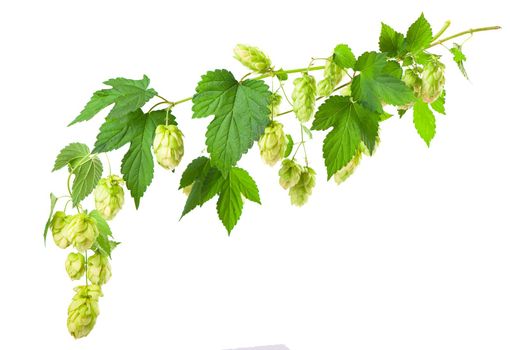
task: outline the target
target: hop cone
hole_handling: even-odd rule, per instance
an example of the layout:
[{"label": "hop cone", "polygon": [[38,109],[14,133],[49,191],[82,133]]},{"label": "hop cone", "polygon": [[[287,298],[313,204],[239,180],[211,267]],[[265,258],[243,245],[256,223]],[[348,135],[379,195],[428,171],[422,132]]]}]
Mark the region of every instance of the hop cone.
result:
[{"label": "hop cone", "polygon": [[87,286],[79,286],[74,289],[76,293],[73,298],[68,308],[68,313],[67,326],[70,333],[76,339],[87,336],[94,327],[99,311],[98,299],[103,295],[100,286],[96,285],[89,285]]},{"label": "hop cone", "polygon": [[279,171],[279,183],[284,189],[288,189],[296,185],[299,181],[301,173],[303,170],[301,166],[294,161],[289,159],[284,159],[282,163],[281,167]]},{"label": "hop cone", "polygon": [[234,49],[234,57],[245,66],[250,69],[256,72],[261,73],[265,72],[271,69],[271,60],[258,48],[241,44],[238,44]]},{"label": "hop cone", "polygon": [[94,192],[95,206],[96,210],[107,220],[113,219],[120,210],[124,202],[124,191],[121,185],[123,181],[118,175],[112,175],[108,177],[101,179],[96,187]]},{"label": "hop cone", "polygon": [[272,116],[276,116],[279,112],[279,107],[281,103],[282,99],[282,97],[280,94],[276,93],[272,93],[270,96],[269,101],[269,107]]},{"label": "hop cone", "polygon": [[71,217],[70,222],[63,228],[62,234],[78,251],[83,252],[91,248],[97,237],[99,233],[95,220],[86,214],[84,213],[80,213]]},{"label": "hop cone", "polygon": [[65,264],[66,271],[72,280],[76,280],[80,279],[83,275],[85,271],[85,257],[80,253],[73,253],[74,252],[68,254]]},{"label": "hop cone", "polygon": [[311,117],[314,111],[315,105],[316,91],[317,93],[315,78],[307,73],[303,73],[302,77],[296,78],[294,81],[294,89],[292,94],[293,104],[293,109],[296,116],[299,121],[303,122],[307,122]]},{"label": "hop cone", "polygon": [[183,156],[184,152],[183,134],[176,125],[159,125],[156,129],[153,145],[154,152],[158,163],[164,168],[170,170],[174,170],[179,164]]},{"label": "hop cone", "polygon": [[437,60],[433,59],[425,65],[423,70],[422,77],[421,97],[425,102],[430,103],[434,102],[441,94],[443,90],[445,82],[444,71],[445,66]]},{"label": "hop cone", "polygon": [[258,142],[259,147],[261,156],[265,163],[272,166],[273,165],[283,158],[287,144],[287,139],[284,132],[282,124],[273,120],[265,129],[264,133],[261,137]]},{"label": "hop cone", "polygon": [[363,154],[364,153],[361,148],[360,148],[350,162],[348,163],[342,168],[334,174],[334,178],[335,182],[339,185],[340,184],[349,178],[353,173],[359,164]]},{"label": "hop cone", "polygon": [[67,248],[71,243],[63,236],[62,232],[64,228],[68,223],[71,217],[67,215],[61,211],[56,211],[50,223],[50,227],[52,231],[52,234],[55,244],[59,247],[63,249]]},{"label": "hop cone", "polygon": [[88,259],[87,272],[87,279],[92,283],[97,285],[101,285],[107,283],[111,276],[111,267],[107,257],[97,253],[96,253]]},{"label": "hop cone", "polygon": [[316,173],[313,169],[309,167],[305,167],[302,172],[299,179],[298,183],[294,186],[290,188],[289,193],[291,200],[291,204],[298,206],[304,205],[307,201],[312,192],[315,185],[315,177]]},{"label": "hop cone", "polygon": [[333,91],[335,87],[339,84],[342,79],[344,74],[344,70],[340,67],[330,58],[326,62],[324,69],[324,79],[319,82],[317,88],[319,96],[329,96]]}]

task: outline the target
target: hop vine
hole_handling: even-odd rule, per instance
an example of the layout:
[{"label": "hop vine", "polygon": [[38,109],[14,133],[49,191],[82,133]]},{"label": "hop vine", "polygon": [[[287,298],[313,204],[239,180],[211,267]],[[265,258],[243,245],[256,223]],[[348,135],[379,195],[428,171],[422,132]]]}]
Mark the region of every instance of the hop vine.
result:
[{"label": "hop vine", "polygon": [[[317,179],[315,169],[320,161],[308,158],[306,147],[308,142],[316,142],[314,135],[322,131],[328,132],[322,141],[323,159],[328,178],[340,185],[351,176],[364,158],[372,156],[380,140],[379,133],[381,122],[396,116],[403,119],[410,110],[417,133],[429,147],[436,133],[436,113],[445,114],[445,63],[439,49],[443,48],[467,79],[464,43],[452,41],[479,32],[500,29],[496,26],[471,29],[448,36],[443,36],[451,24],[448,20],[435,34],[422,13],[404,34],[383,23],[381,27],[378,51],[368,51],[355,55],[347,44],[341,42],[322,58],[312,58],[306,67],[290,69],[274,65],[268,55],[256,47],[240,44],[234,48],[234,58],[250,70],[238,79],[227,69],[218,69],[206,72],[198,83],[193,96],[175,100],[165,98],[151,87],[147,75],[138,80],[119,78],[106,80],[103,88],[93,93],[89,101],[69,126],[90,120],[105,109],[109,110],[99,130],[92,148],[83,143],[74,142],[64,147],[56,157],[52,171],[67,170],[66,194],[59,196],[50,193],[50,213],[44,229],[44,241],[50,231],[57,248],[70,250],[65,261],[65,270],[70,280],[79,282],[68,308],[67,329],[74,338],[86,337],[95,326],[99,311],[99,299],[112,276],[111,255],[120,242],[114,240],[109,224],[125,206],[125,187],[129,192],[137,209],[153,179],[155,165],[171,171],[182,167],[179,189],[188,195],[180,218],[217,197],[216,208],[219,218],[229,235],[241,217],[245,200],[261,203],[257,184],[248,171],[237,166],[238,162],[257,142],[262,163],[276,167],[274,179],[288,193],[291,205],[303,206],[313,194]],[[192,134],[191,130],[181,130],[176,117],[172,112],[175,105],[192,102],[192,118],[210,118],[205,139],[207,154],[198,156],[183,168],[181,164],[185,150],[185,134]],[[125,145],[130,145],[117,171],[113,172],[107,156]],[[294,136],[286,130],[291,123],[297,123],[300,133]],[[94,198],[94,208],[85,208],[84,201],[91,194]],[[108,165],[109,174],[103,174],[105,159]]]}]

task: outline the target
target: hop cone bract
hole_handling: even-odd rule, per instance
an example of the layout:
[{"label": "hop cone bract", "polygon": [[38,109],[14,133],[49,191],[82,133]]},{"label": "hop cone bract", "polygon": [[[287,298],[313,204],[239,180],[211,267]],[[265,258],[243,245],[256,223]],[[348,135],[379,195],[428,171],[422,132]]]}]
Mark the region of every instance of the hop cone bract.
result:
[{"label": "hop cone bract", "polygon": [[315,177],[316,173],[313,169],[309,167],[305,167],[301,173],[298,183],[294,186],[290,188],[289,193],[291,200],[291,204],[298,206],[304,205],[307,201],[312,192],[315,185]]},{"label": "hop cone bract", "polygon": [[234,49],[234,57],[245,66],[250,69],[256,72],[261,73],[265,72],[271,69],[271,60],[259,49],[255,47],[241,44],[238,44]]},{"label": "hop cone bract", "polygon": [[95,220],[91,217],[85,213],[80,213],[71,217],[70,222],[63,228],[62,234],[67,240],[71,242],[78,251],[83,252],[91,248],[97,237],[99,233]]},{"label": "hop cone bract", "polygon": [[159,125],[156,129],[153,145],[155,156],[158,163],[164,168],[170,170],[174,170],[179,164],[184,154],[184,149],[183,134],[176,125]]},{"label": "hop cone bract", "polygon": [[94,192],[95,206],[97,211],[107,220],[113,219],[120,210],[124,202],[124,191],[122,187],[123,179],[116,175],[112,175],[105,178],[101,179],[96,187]]},{"label": "hop cone bract", "polygon": [[433,59],[425,65],[423,70],[422,77],[421,97],[425,102],[430,103],[434,102],[441,94],[443,90],[445,82],[444,71],[445,66],[438,59]]},{"label": "hop cone bract", "polygon": [[283,129],[283,126],[280,122],[272,121],[265,129],[264,133],[261,137],[258,142],[259,147],[261,156],[265,163],[272,166],[273,165],[283,158],[287,144],[287,139]]},{"label": "hop cone bract", "polygon": [[307,73],[303,73],[302,77],[296,78],[294,81],[294,89],[292,94],[293,106],[293,110],[298,120],[302,122],[307,122],[311,118],[314,111],[315,105],[315,100],[317,91],[315,78]]},{"label": "hop cone bract", "polygon": [[96,285],[89,285],[87,286],[79,286],[74,289],[76,293],[73,298],[68,308],[68,313],[67,326],[70,333],[75,339],[87,336],[94,327],[99,311],[98,299],[103,295],[100,286]]}]

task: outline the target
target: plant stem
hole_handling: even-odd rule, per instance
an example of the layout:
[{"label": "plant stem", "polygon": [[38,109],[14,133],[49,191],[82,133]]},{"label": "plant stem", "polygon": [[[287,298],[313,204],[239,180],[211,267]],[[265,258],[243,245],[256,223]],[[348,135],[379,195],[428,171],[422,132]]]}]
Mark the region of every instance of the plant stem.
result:
[{"label": "plant stem", "polygon": [[436,34],[432,39],[431,42],[433,42],[439,38],[447,29],[450,25],[451,24],[450,20],[447,20],[443,26]]},{"label": "plant stem", "polygon": [[[283,70],[277,71],[280,73],[285,73],[290,74],[303,72],[320,70],[324,69],[324,66],[316,66],[314,67],[309,67],[299,68],[287,70]],[[273,76],[276,73],[272,72],[270,72],[258,76],[253,78],[253,80],[258,80]]]},{"label": "plant stem", "polygon": [[483,27],[479,28],[471,29],[461,32],[458,33],[435,42],[431,44],[428,48],[441,44],[445,42],[464,35],[471,34],[478,32],[486,31],[497,30],[501,29],[501,26],[491,26],[487,27]]}]

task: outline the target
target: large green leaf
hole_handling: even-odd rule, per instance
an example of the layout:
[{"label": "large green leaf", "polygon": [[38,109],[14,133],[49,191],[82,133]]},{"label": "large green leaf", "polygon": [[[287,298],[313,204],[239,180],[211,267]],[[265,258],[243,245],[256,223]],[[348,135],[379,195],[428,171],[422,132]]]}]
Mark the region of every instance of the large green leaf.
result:
[{"label": "large green leaf", "polygon": [[387,53],[389,57],[397,57],[402,51],[404,47],[404,35],[395,31],[393,28],[383,23],[381,25],[381,30],[379,40],[379,48],[381,52]]},{"label": "large green leaf", "polygon": [[431,26],[422,13],[418,19],[410,26],[407,32],[405,40],[405,46],[406,50],[412,53],[417,53],[425,49],[431,44],[433,36]]},{"label": "large green leaf", "polygon": [[90,156],[85,160],[71,170],[75,177],[72,186],[72,201],[75,206],[90,194],[96,186],[100,179],[103,171],[103,165],[97,156]]},{"label": "large green leaf", "polygon": [[269,111],[268,107],[270,92],[266,84],[259,80],[246,80],[239,83],[230,72],[225,70],[216,70],[209,72],[203,76],[196,89],[197,92],[193,98],[193,118],[199,118],[214,115],[213,121],[209,124],[206,135],[206,144],[211,157],[211,164],[216,167],[224,173],[230,169],[253,144],[262,134],[269,121]]},{"label": "large green leaf", "polygon": [[413,109],[413,119],[415,127],[421,137],[426,143],[429,147],[431,141],[435,135],[436,129],[436,124],[435,117],[432,111],[429,109],[428,104],[420,100],[415,103]]},{"label": "large green leaf", "polygon": [[349,46],[345,44],[340,44],[335,47],[334,51],[333,60],[336,64],[342,68],[353,68],[355,64],[356,60],[356,59]]},{"label": "large green leaf", "polygon": [[53,171],[59,170],[60,169],[67,165],[71,165],[71,167],[76,166],[79,161],[89,156],[90,152],[89,147],[82,143],[71,143],[62,149],[58,155],[54,164]]}]

